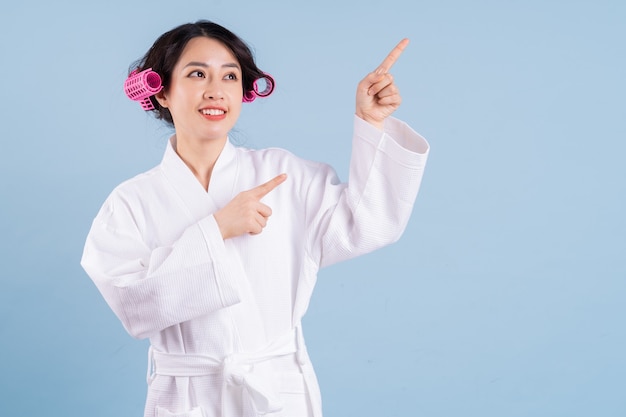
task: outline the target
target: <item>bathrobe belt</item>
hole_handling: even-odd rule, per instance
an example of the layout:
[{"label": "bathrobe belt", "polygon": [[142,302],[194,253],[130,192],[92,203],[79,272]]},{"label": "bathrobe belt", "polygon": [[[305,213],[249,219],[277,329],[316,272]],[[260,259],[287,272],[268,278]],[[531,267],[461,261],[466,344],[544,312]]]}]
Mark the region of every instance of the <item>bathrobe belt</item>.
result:
[{"label": "bathrobe belt", "polygon": [[240,411],[233,410],[234,404],[227,396],[234,391],[239,391],[242,401],[243,417],[255,417],[259,415],[280,411],[283,406],[281,401],[273,386],[260,375],[255,374],[254,365],[278,357],[298,352],[298,342],[302,340],[299,330],[293,329],[288,333],[284,335],[257,352],[250,352],[234,353],[221,360],[208,355],[194,354],[179,354],[156,351],[151,345],[149,350],[148,383],[150,384],[156,375],[160,375],[176,377],[193,377],[222,374],[222,416],[229,416],[239,415]]}]

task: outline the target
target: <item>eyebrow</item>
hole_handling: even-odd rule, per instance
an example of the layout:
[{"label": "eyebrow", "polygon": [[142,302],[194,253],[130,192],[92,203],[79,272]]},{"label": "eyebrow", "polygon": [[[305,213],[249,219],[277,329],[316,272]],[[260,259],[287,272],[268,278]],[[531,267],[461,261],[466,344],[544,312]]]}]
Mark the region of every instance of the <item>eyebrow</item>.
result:
[{"label": "eyebrow", "polygon": [[[209,65],[203,62],[196,61],[192,61],[187,64],[182,68],[186,68],[192,66],[197,66],[205,68],[209,68]],[[238,64],[234,63],[227,63],[222,65],[222,68],[235,68],[240,70],[240,68]]]}]

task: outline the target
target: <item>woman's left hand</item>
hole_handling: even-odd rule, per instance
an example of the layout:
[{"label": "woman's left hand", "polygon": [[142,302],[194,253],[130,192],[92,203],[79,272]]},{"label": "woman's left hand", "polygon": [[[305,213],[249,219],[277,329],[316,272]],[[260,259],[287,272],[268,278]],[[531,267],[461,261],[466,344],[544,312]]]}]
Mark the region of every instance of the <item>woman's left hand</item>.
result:
[{"label": "woman's left hand", "polygon": [[375,71],[369,74],[358,84],[356,98],[356,115],[371,124],[382,130],[384,120],[394,112],[401,105],[401,97],[398,89],[393,80],[392,75],[388,72],[399,57],[410,41],[405,38],[395,47]]}]

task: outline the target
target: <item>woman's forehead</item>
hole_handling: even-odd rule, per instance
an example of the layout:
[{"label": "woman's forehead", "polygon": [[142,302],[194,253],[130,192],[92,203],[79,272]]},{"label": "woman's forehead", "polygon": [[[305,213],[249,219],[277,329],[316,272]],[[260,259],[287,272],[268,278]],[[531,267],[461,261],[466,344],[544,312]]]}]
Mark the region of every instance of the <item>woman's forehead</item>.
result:
[{"label": "woman's forehead", "polygon": [[185,47],[179,59],[178,64],[186,65],[188,61],[193,61],[202,62],[208,65],[212,65],[219,64],[220,66],[226,63],[233,63],[238,65],[238,60],[230,49],[220,41],[213,38],[205,37],[195,37],[190,40]]}]

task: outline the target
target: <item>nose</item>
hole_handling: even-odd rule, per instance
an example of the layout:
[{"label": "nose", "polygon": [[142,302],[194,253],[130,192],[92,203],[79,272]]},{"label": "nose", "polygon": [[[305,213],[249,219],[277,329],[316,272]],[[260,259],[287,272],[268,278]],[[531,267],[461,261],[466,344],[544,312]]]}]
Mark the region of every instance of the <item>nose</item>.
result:
[{"label": "nose", "polygon": [[218,100],[223,99],[224,96],[220,81],[214,77],[208,77],[205,85],[203,95],[203,99]]}]

